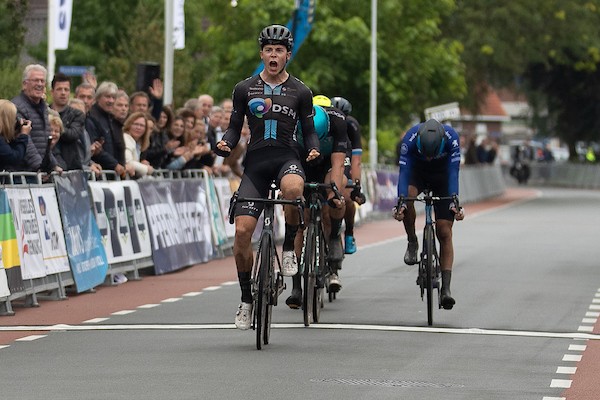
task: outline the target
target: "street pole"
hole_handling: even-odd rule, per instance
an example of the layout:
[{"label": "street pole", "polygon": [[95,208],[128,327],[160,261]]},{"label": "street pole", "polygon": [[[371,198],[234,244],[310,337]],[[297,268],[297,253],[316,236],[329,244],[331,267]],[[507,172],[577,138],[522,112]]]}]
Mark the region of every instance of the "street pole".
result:
[{"label": "street pole", "polygon": [[370,123],[369,128],[370,132],[369,147],[369,155],[370,160],[369,165],[372,171],[374,172],[378,157],[377,140],[377,68],[377,0],[371,0],[371,52],[370,67],[371,71],[370,80]]},{"label": "street pole", "polygon": [[173,100],[173,80],[174,58],[174,44],[173,40],[174,22],[174,0],[165,0],[165,36],[164,59],[164,83],[163,104],[167,105],[171,105]]}]

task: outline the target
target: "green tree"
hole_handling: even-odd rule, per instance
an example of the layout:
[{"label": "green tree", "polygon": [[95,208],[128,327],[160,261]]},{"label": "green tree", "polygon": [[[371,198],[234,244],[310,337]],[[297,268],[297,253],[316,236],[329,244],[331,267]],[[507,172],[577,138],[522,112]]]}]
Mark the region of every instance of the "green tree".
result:
[{"label": "green tree", "polygon": [[[512,85],[527,95],[537,114],[533,121],[540,134],[557,135],[569,145],[572,157],[576,156],[575,143],[579,140],[600,139],[600,120],[597,110],[600,81],[598,74],[600,51],[597,40],[600,35],[600,1],[538,0],[517,0],[509,2],[498,0],[464,0],[458,2],[458,7],[454,15],[445,26],[445,32],[460,40],[464,45],[463,59],[468,67],[467,76],[472,99],[478,99],[477,91],[483,81],[497,86]],[[549,118],[541,117],[547,111]]]},{"label": "green tree", "polygon": [[0,9],[3,11],[0,14],[0,33],[3,39],[0,43],[0,98],[12,98],[19,92],[21,85],[21,72],[19,66],[19,58],[24,45],[24,39],[25,29],[23,23],[24,18],[27,11],[28,4],[28,0],[0,0]]}]

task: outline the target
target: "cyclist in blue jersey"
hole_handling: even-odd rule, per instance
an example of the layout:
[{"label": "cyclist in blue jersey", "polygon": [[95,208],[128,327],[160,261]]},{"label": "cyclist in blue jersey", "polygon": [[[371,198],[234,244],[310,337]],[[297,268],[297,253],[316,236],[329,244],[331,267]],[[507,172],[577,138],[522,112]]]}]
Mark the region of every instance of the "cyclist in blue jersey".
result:
[{"label": "cyclist in blue jersey", "polygon": [[[424,189],[432,190],[435,196],[459,196],[459,181],[460,153],[459,136],[451,126],[442,124],[434,119],[430,119],[423,123],[418,124],[409,129],[402,140],[399,164],[398,197],[415,197]],[[454,256],[452,237],[453,220],[462,220],[464,216],[462,209],[458,209],[451,199],[435,202],[434,207],[436,223],[436,234],[440,243],[440,263],[442,278],[442,285],[440,299],[441,304],[444,309],[452,309],[455,303],[450,291],[451,274]],[[398,209],[394,209],[394,218],[403,222],[408,238],[408,247],[404,257],[405,264],[413,265],[417,263],[418,242],[415,227],[416,214],[413,202],[407,202]]]},{"label": "cyclist in blue jersey", "polygon": [[[346,181],[344,174],[344,161],[346,153],[348,138],[347,139],[345,116],[341,111],[331,106],[330,99],[322,95],[318,95],[313,98],[314,118],[315,129],[320,142],[320,149],[321,155],[318,163],[309,164],[305,163],[304,167],[307,181],[312,182],[327,183],[334,182],[338,188],[344,188]],[[329,252],[328,256],[330,265],[332,270],[327,283],[330,292],[338,292],[342,287],[338,272],[344,257],[340,234],[340,230],[344,213],[345,204],[344,197],[336,198],[334,191],[329,190],[324,195],[327,200],[328,207],[323,207],[323,214],[324,228],[328,233]],[[302,305],[301,275],[299,271],[293,278],[293,286],[291,294],[285,302],[290,308],[299,309]],[[303,238],[299,231],[296,240],[296,250],[300,253]]]},{"label": "cyclist in blue jersey", "polygon": [[344,250],[345,254],[352,254],[356,252],[357,248],[353,230],[356,211],[356,207],[355,202],[360,205],[365,204],[366,198],[362,192],[360,183],[362,171],[361,170],[362,146],[360,130],[360,126],[357,120],[353,116],[349,115],[352,110],[352,105],[348,100],[342,97],[337,96],[331,98],[332,106],[337,108],[345,114],[347,126],[347,134],[349,141],[345,162],[345,175],[348,179],[348,182],[355,186],[344,191],[346,205],[344,218],[345,226],[345,231]]},{"label": "cyclist in blue jersey", "polygon": [[[304,144],[307,151],[306,161],[312,161],[319,156],[319,142],[315,132],[313,120],[312,94],[309,88],[286,71],[286,65],[290,58],[294,39],[286,27],[279,25],[271,25],[264,28],[259,35],[260,56],[265,68],[258,74],[238,83],[232,93],[233,108],[229,125],[222,139],[217,144],[216,154],[226,157],[238,143],[245,116],[247,118],[251,133],[244,163],[244,172],[239,189],[240,197],[267,197],[271,181],[276,180],[284,198],[292,200],[302,195],[305,176],[298,151],[297,138],[297,126],[299,121],[304,134]],[[246,330],[251,326],[252,311],[251,273],[253,264],[253,251],[250,241],[263,207],[253,203],[241,202],[236,205],[235,216],[236,228],[233,251],[241,289],[241,302],[236,313],[235,324],[238,329]],[[282,276],[294,276],[298,269],[294,246],[294,241],[299,223],[298,211],[292,206],[285,206],[285,233],[282,256]]]}]

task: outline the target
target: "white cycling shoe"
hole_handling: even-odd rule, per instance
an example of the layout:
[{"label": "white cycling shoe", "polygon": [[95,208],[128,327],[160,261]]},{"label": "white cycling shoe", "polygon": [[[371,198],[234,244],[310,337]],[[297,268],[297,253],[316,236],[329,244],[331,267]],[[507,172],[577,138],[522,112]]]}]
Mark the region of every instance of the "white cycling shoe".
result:
[{"label": "white cycling shoe", "polygon": [[252,313],[253,303],[241,303],[238,307],[238,311],[236,312],[235,321],[235,325],[237,329],[243,330],[247,330],[250,328],[252,320]]},{"label": "white cycling shoe", "polygon": [[293,276],[297,274],[298,270],[298,266],[296,254],[292,249],[288,251],[283,251],[282,258],[281,275],[289,277],[289,276]]}]

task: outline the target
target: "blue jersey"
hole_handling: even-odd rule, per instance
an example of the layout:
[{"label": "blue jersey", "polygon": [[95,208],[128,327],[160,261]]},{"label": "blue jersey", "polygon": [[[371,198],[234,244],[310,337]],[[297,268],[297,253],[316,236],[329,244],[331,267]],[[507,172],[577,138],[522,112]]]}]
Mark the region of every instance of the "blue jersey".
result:
[{"label": "blue jersey", "polygon": [[443,125],[445,132],[446,138],[444,146],[440,154],[431,160],[427,160],[418,150],[416,141],[419,123],[408,130],[401,143],[399,166],[398,193],[399,197],[408,195],[408,188],[412,171],[416,169],[425,174],[435,174],[446,173],[448,181],[448,191],[449,195],[458,195],[459,187],[460,150],[459,137],[455,130],[450,125]]}]

